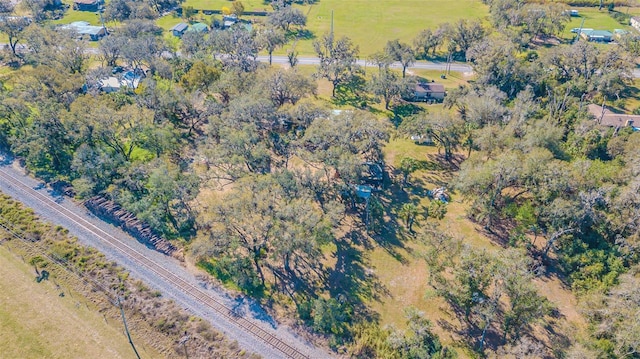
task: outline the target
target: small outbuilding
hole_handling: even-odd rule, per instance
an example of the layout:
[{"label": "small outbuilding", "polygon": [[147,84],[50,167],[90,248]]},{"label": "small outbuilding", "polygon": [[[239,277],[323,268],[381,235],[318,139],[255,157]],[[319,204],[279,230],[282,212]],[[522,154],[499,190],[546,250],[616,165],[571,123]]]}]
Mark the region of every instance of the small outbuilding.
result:
[{"label": "small outbuilding", "polygon": [[83,11],[90,11],[95,12],[99,10],[101,5],[103,4],[103,0],[74,0],[73,3],[73,8],[74,10]]},{"label": "small outbuilding", "polygon": [[615,38],[618,39],[620,39],[629,34],[629,31],[622,29],[614,29],[613,33]]},{"label": "small outbuilding", "polygon": [[444,85],[433,82],[418,82],[415,87],[414,94],[414,101],[442,101],[444,98],[446,93]]},{"label": "small outbuilding", "polygon": [[174,26],[170,29],[172,32],[173,36],[180,37],[186,32],[188,28],[188,24],[182,22]]},{"label": "small outbuilding", "polygon": [[630,25],[637,30],[640,31],[640,17],[631,17],[630,21]]},{"label": "small outbuilding", "polygon": [[238,15],[232,14],[230,15],[224,15],[223,17],[222,28],[224,29],[229,28],[238,22],[239,20],[237,16]]}]

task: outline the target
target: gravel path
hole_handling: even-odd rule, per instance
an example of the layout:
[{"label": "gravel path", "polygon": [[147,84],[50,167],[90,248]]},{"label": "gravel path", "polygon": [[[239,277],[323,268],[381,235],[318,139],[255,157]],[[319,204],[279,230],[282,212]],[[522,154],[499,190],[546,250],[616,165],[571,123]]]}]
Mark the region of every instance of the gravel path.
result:
[{"label": "gravel path", "polygon": [[[282,353],[251,334],[243,330],[234,323],[205,306],[189,294],[182,291],[175,286],[135,263],[127,254],[113,248],[98,235],[96,231],[72,220],[49,207],[43,205],[41,200],[34,198],[34,194],[0,179],[0,190],[30,207],[43,219],[67,228],[81,243],[95,248],[104,254],[107,258],[116,262],[131,272],[132,276],[139,279],[194,314],[210,321],[212,325],[230,338],[238,341],[239,345],[247,351],[254,352],[266,358],[285,358]],[[331,358],[328,353],[312,345],[292,332],[287,326],[280,325],[261,309],[259,305],[248,298],[231,296],[222,289],[200,281],[182,265],[179,261],[148,248],[118,228],[102,221],[68,198],[54,194],[40,182],[25,175],[23,170],[11,161],[5,160],[0,167],[0,172],[18,179],[32,189],[46,195],[59,205],[80,216],[102,230],[120,239],[125,239],[128,245],[171,272],[189,282],[200,286],[207,294],[225,304],[226,308],[233,308],[235,313],[251,321],[312,358]]]}]

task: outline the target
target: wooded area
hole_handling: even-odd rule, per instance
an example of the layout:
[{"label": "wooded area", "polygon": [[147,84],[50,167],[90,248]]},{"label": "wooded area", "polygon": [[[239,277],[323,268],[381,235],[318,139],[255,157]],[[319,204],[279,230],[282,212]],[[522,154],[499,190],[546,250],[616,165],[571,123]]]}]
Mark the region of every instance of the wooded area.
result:
[{"label": "wooded area", "polygon": [[[36,177],[72,184],[78,199],[104,198],[130,212],[228,287],[249,294],[282,318],[290,318],[335,350],[359,358],[451,358],[460,355],[513,357],[640,358],[640,304],[636,298],[640,253],[640,135],[633,126],[605,127],[588,112],[588,104],[604,104],[617,111],[637,95],[632,74],[640,48],[638,35],[628,34],[612,46],[578,40],[567,43],[552,42],[570,20],[565,6],[516,0],[488,0],[491,25],[464,19],[420,32],[412,45],[395,39],[370,58],[374,70],[358,67],[359,47],[346,37],[318,33],[313,46],[320,63],[312,76],[298,64],[296,51],[289,52],[289,66],[272,66],[256,61],[259,51],[270,55],[304,31],[304,14],[287,2],[277,2],[266,22],[250,31],[241,26],[208,32],[186,32],[178,42],[167,41],[152,20],[169,4],[142,1],[134,3],[113,0],[106,5],[105,15],[122,23],[92,51],[87,43],[36,18],[32,24],[7,22],[0,29],[13,43],[2,59],[16,69],[2,79],[0,95],[0,147],[15,154]],[[427,283],[460,326],[449,331],[455,342],[441,340],[435,330],[448,331],[441,322],[435,323],[417,308],[406,307],[406,325],[398,328],[381,325],[369,303],[383,299],[385,290],[363,259],[374,246],[392,251],[407,244],[425,249],[412,254],[427,265],[429,277],[414,279]],[[417,79],[408,69],[416,60],[433,58],[470,62],[476,79],[448,91],[442,107],[410,104]],[[556,309],[533,283],[551,274],[557,275],[578,299],[586,328],[562,328]],[[498,249],[481,249],[447,229],[458,224],[444,221],[451,200],[466,205],[466,216]],[[431,158],[402,157],[395,169],[383,153],[391,138],[427,138],[440,154]],[[409,194],[429,195],[414,175],[418,171],[446,172],[449,178],[424,206]],[[117,74],[116,66],[126,67],[141,81],[105,94],[102,80]],[[318,97],[318,82],[329,84],[331,99]],[[7,15],[15,10],[7,3],[0,7]]]}]

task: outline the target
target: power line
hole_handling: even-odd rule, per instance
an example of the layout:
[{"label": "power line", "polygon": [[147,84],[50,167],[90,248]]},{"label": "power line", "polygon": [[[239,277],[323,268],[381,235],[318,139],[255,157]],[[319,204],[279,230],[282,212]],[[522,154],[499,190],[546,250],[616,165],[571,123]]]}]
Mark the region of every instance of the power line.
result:
[{"label": "power line", "polygon": [[69,261],[63,258],[55,257],[47,253],[45,253],[43,248],[39,248],[34,242],[29,240],[22,235],[15,232],[12,228],[8,227],[6,219],[0,216],[0,228],[7,232],[13,237],[22,241],[37,252],[42,257],[44,257],[52,263],[57,264],[64,270],[80,279],[85,284],[92,285],[96,288],[102,291],[112,305],[117,306],[120,310],[126,334],[129,342],[137,358],[140,359],[140,356],[133,342],[127,325],[124,311],[121,300],[119,296],[113,302],[111,291],[92,278],[88,278],[73,270],[69,263]]}]

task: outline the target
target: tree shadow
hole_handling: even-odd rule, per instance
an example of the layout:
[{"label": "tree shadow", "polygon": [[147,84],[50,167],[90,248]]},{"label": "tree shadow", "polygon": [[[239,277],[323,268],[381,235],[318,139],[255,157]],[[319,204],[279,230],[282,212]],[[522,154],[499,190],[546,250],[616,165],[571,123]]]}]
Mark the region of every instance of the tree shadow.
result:
[{"label": "tree shadow", "polygon": [[437,164],[442,171],[450,172],[454,172],[460,169],[460,166],[466,158],[463,154],[455,153],[451,154],[448,159],[444,153],[440,153],[440,149],[438,154],[427,154],[427,159],[432,162]]},{"label": "tree shadow", "polygon": [[371,100],[366,94],[364,90],[367,81],[362,76],[355,76],[350,82],[338,85],[336,87],[335,95],[332,100],[332,104],[339,106],[350,106],[358,108],[366,108]]},{"label": "tree shadow", "polygon": [[393,113],[393,117],[391,120],[395,127],[398,127],[402,122],[404,118],[412,116],[425,111],[424,108],[408,102],[404,102],[394,105],[391,109]]},{"label": "tree shadow", "polygon": [[371,311],[367,305],[367,301],[375,300],[380,302],[385,297],[391,296],[389,290],[382,284],[372,268],[369,267],[369,260],[363,254],[361,247],[361,243],[366,240],[359,231],[354,229],[346,234],[343,238],[336,240],[336,250],[334,256],[336,259],[336,264],[333,269],[329,269],[326,288],[333,299],[340,295],[345,296],[354,308],[354,315],[357,319],[378,320],[378,314]]},{"label": "tree shadow", "polygon": [[494,219],[491,224],[484,224],[480,222],[474,217],[470,216],[469,219],[475,224],[480,225],[477,229],[478,232],[485,237],[490,239],[490,241],[499,246],[505,249],[509,244],[511,231],[512,233],[513,226],[504,220],[498,219]]},{"label": "tree shadow", "polygon": [[307,29],[300,29],[295,31],[291,31],[287,34],[287,38],[289,38],[301,40],[311,40],[316,39],[316,35],[311,31]]}]

